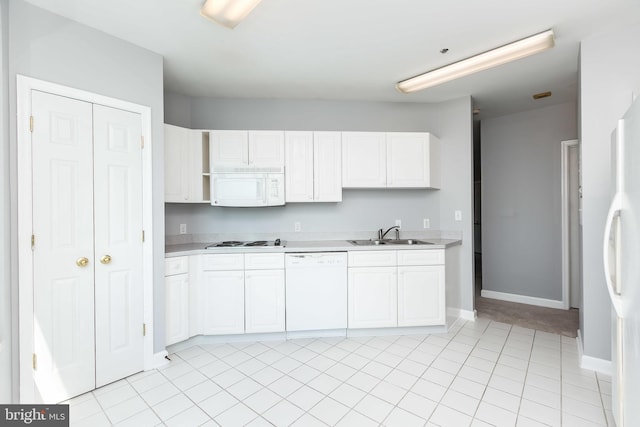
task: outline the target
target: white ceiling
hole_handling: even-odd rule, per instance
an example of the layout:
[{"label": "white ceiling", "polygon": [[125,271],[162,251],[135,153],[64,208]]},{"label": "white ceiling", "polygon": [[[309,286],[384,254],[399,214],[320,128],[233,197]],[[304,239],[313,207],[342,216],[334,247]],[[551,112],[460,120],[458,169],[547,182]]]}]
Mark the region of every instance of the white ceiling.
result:
[{"label": "white ceiling", "polygon": [[[164,57],[165,90],[195,96],[261,98],[289,98],[410,102],[438,102],[471,94],[483,118],[496,116],[576,99],[579,41],[619,26],[640,22],[640,3],[636,0],[455,0],[443,1],[411,0],[263,0],[249,16],[232,31],[199,16],[200,0],[26,0],[31,3],[158,53]],[[550,28],[556,33],[556,48],[546,52],[413,94],[399,94],[393,85],[398,81]],[[551,90],[552,98],[533,102],[531,94]],[[447,54],[440,54],[442,48],[450,49]]]}]

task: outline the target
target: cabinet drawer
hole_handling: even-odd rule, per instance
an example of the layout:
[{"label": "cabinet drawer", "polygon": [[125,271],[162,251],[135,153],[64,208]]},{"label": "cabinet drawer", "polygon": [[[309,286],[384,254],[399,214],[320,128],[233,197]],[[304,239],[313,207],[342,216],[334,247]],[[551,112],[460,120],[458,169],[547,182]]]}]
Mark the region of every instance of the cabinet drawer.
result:
[{"label": "cabinet drawer", "polygon": [[202,262],[202,268],[204,271],[229,270],[244,270],[244,256],[241,252],[236,254],[215,254],[203,255]]},{"label": "cabinet drawer", "polygon": [[443,265],[445,262],[444,250],[407,250],[403,251],[398,251],[397,260],[399,266],[424,265]]},{"label": "cabinet drawer", "polygon": [[268,269],[284,269],[284,253],[263,253],[261,254],[244,254],[245,270]]},{"label": "cabinet drawer", "polygon": [[178,274],[188,273],[189,260],[188,256],[184,256],[180,257],[165,258],[165,276],[170,276]]},{"label": "cabinet drawer", "polygon": [[377,267],[388,266],[396,266],[396,251],[353,251],[348,253],[348,267],[366,267],[373,266]]}]

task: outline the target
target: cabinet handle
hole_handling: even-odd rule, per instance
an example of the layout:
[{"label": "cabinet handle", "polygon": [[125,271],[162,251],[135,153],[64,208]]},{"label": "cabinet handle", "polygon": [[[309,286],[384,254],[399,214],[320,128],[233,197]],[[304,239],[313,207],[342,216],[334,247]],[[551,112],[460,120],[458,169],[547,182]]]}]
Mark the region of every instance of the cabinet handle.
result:
[{"label": "cabinet handle", "polygon": [[89,259],[85,257],[81,257],[76,260],[76,265],[80,267],[86,267],[89,263]]},{"label": "cabinet handle", "polygon": [[102,256],[100,260],[101,263],[104,264],[108,264],[112,261],[112,257],[110,255],[106,254],[107,255]]}]

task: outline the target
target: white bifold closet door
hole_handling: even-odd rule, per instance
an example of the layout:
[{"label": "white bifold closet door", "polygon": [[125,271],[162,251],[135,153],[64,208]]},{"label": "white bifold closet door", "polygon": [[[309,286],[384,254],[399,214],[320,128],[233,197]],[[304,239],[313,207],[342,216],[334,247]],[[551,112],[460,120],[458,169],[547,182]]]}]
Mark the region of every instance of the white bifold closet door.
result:
[{"label": "white bifold closet door", "polygon": [[142,196],[141,118],[139,114],[33,90],[32,95],[32,113],[34,124],[32,137],[34,309],[34,375],[36,393],[43,402],[59,402],[143,370]]}]

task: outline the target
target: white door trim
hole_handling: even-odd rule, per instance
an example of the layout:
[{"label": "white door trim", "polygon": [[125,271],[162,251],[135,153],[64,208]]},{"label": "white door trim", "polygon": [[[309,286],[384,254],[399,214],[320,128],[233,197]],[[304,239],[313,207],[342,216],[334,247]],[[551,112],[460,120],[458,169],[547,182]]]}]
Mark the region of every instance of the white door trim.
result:
[{"label": "white door trim", "polygon": [[36,90],[129,111],[140,114],[142,121],[142,132],[145,143],[142,155],[143,215],[143,228],[146,232],[143,256],[144,320],[146,326],[146,335],[144,341],[144,370],[152,369],[154,365],[153,342],[153,256],[152,169],[151,112],[150,107],[140,105],[24,76],[17,75],[17,137],[18,175],[18,211],[19,317],[19,363],[20,367],[19,384],[20,403],[35,402],[35,389],[32,374],[33,336],[33,270],[31,246],[32,224],[32,158],[30,126],[31,91]]},{"label": "white door trim", "polygon": [[578,145],[578,140],[561,141],[561,218],[562,266],[562,305],[565,310],[570,309],[570,271],[569,273],[570,264],[569,218],[570,214],[569,203],[569,183],[567,176],[569,169],[569,151],[571,147]]}]

